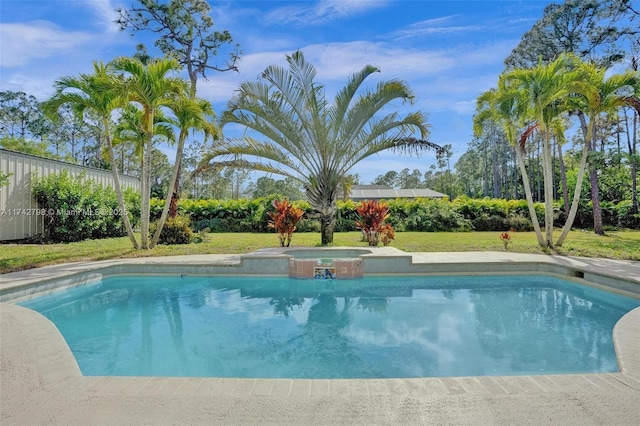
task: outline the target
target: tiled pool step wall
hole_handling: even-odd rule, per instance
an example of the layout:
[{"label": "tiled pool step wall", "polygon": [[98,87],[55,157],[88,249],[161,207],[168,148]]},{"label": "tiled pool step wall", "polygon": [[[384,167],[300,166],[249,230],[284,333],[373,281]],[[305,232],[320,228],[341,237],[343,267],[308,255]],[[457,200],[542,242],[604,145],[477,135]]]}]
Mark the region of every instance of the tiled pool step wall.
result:
[{"label": "tiled pool step wall", "polygon": [[[46,293],[75,286],[100,282],[102,276],[139,274],[144,275],[263,275],[284,275],[291,272],[291,256],[260,256],[242,255],[236,263],[227,262],[220,264],[155,262],[147,260],[136,263],[132,261],[117,265],[99,266],[83,272],[37,280],[27,284],[3,285],[0,289],[0,302],[17,301],[35,294]],[[508,262],[488,262],[484,261],[461,263],[451,262],[433,263],[414,263],[411,255],[387,256],[365,255],[349,261],[363,260],[359,265],[364,275],[396,275],[401,274],[450,275],[478,274],[485,275],[506,273],[511,274],[524,274],[537,273],[558,275],[581,283],[614,291],[633,297],[640,298],[640,283],[615,276],[614,272],[603,270],[596,271],[551,263],[518,261]],[[311,263],[318,262],[312,259]]]},{"label": "tiled pool step wall", "polygon": [[363,277],[363,260],[359,258],[353,259],[299,259],[291,258],[289,261],[288,274],[290,278],[301,279],[355,279]]}]

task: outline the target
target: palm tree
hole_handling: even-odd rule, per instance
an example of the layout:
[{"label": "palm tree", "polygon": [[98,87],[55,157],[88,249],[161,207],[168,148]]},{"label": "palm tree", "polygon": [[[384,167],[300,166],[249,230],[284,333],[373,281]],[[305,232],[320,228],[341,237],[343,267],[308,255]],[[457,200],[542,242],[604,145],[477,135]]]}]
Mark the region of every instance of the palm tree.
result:
[{"label": "palm tree", "polygon": [[124,100],[114,88],[121,84],[121,80],[116,76],[110,74],[102,62],[94,62],[94,74],[82,74],[78,77],[62,77],[53,84],[57,91],[50,100],[44,103],[44,109],[50,114],[54,114],[61,106],[66,104],[71,105],[76,114],[81,118],[86,112],[93,111],[100,117],[107,146],[115,188],[120,208],[123,213],[122,217],[127,234],[136,250],[140,247],[136,239],[128,216],[120,183],[117,165],[114,153],[110,129],[112,112],[124,105]]},{"label": "palm tree", "polygon": [[[601,115],[610,113],[624,106],[631,106],[640,112],[640,106],[636,95],[640,89],[640,73],[636,71],[630,71],[620,74],[616,74],[606,77],[606,68],[600,67],[590,63],[582,63],[581,67],[595,91],[594,95],[589,97],[582,96],[570,98],[571,105],[577,109],[584,138],[586,151],[594,150],[597,144],[596,140],[598,119]],[[604,235],[602,223],[602,213],[600,207],[596,165],[591,164],[590,168],[594,223],[594,233]],[[557,244],[561,245],[569,229],[565,229]],[[587,153],[583,152],[583,158],[587,158]],[[573,211],[572,223],[575,216]],[[590,122],[586,121],[587,116]]]},{"label": "palm tree", "polygon": [[[405,83],[395,80],[380,82],[375,89],[356,96],[361,86],[368,76],[380,70],[370,64],[351,76],[345,87],[339,91],[332,104],[328,104],[323,86],[315,82],[316,69],[306,61],[302,52],[298,51],[287,57],[289,70],[274,65],[266,68],[259,81],[242,83],[236,95],[230,100],[222,118],[222,127],[228,124],[237,124],[266,139],[261,141],[251,136],[237,139],[227,139],[205,156],[199,168],[230,166],[248,168],[290,177],[303,185],[309,202],[319,216],[321,227],[321,244],[332,244],[336,215],[336,202],[339,195],[339,185],[355,164],[372,155],[387,149],[396,149],[415,152],[438,146],[426,140],[429,133],[425,118],[419,111],[401,118],[397,113],[381,114],[382,109],[394,100],[411,101],[415,98]],[[230,159],[209,166],[210,160],[223,156]],[[254,160],[239,158],[233,159],[234,155],[248,156]],[[410,136],[417,130],[420,134],[420,139]]]},{"label": "palm tree", "polygon": [[180,171],[185,141],[192,129],[202,131],[205,136],[205,142],[208,136],[217,136],[218,128],[210,121],[206,119],[214,115],[212,106],[208,101],[196,98],[192,98],[180,97],[172,106],[172,110],[175,116],[171,123],[180,129],[176,151],[176,156],[171,181],[169,184],[169,190],[162,213],[152,240],[151,247],[154,247],[157,243],[171,207],[177,200],[176,188],[178,188],[178,179]]},{"label": "palm tree", "polygon": [[111,70],[124,73],[126,77],[122,81],[119,90],[122,97],[140,106],[143,112],[141,133],[145,135],[145,140],[142,157],[141,190],[141,248],[146,249],[151,248],[149,238],[150,200],[151,181],[150,174],[151,154],[154,136],[155,116],[165,107],[172,106],[180,96],[187,97],[188,87],[186,82],[180,78],[166,76],[170,72],[179,70],[180,66],[176,60],[166,58],[150,61],[144,65],[138,58],[119,57],[112,61],[108,66]]},{"label": "palm tree", "polygon": [[500,87],[500,90],[491,89],[481,94],[477,100],[477,112],[474,118],[474,133],[479,136],[486,121],[492,121],[501,125],[510,144],[514,146],[518,164],[521,175],[530,216],[539,245],[545,247],[545,242],[540,227],[533,199],[530,182],[525,164],[523,152],[527,138],[536,126],[530,124],[519,139],[518,136],[518,121],[526,114],[527,108],[526,95],[525,91]]},{"label": "palm tree", "polygon": [[547,65],[541,63],[530,69],[516,69],[501,76],[499,85],[507,89],[521,92],[525,97],[526,104],[525,115],[521,119],[534,121],[543,135],[542,142],[545,216],[545,246],[553,248],[553,175],[551,145],[550,141],[554,125],[560,115],[570,110],[570,106],[567,100],[572,96],[580,95],[590,99],[593,95],[593,86],[587,78],[580,59],[574,55],[564,54]]}]

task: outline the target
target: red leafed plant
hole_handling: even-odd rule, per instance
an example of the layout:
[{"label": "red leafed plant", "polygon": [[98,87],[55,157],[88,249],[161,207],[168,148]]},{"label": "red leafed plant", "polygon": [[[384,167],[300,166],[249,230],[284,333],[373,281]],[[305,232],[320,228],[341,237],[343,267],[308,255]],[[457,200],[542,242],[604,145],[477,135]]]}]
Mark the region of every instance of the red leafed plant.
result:
[{"label": "red leafed plant", "polygon": [[504,245],[505,250],[508,250],[508,245],[510,242],[512,238],[513,233],[515,232],[515,228],[511,228],[508,232],[505,232],[501,233],[499,237],[502,241]]},{"label": "red leafed plant", "polygon": [[304,213],[302,209],[293,205],[287,200],[274,200],[272,204],[275,210],[267,213],[269,217],[268,226],[274,228],[278,235],[281,247],[289,247],[292,237],[293,232],[296,230],[296,225],[302,217]]},{"label": "red leafed plant", "polygon": [[390,216],[388,206],[383,202],[379,202],[375,200],[363,201],[357,206],[356,210],[359,216],[359,220],[355,222],[357,228],[363,232],[368,242],[369,246],[377,246],[381,237],[384,245],[388,245],[395,236],[393,228],[390,224],[385,224],[384,221]]}]

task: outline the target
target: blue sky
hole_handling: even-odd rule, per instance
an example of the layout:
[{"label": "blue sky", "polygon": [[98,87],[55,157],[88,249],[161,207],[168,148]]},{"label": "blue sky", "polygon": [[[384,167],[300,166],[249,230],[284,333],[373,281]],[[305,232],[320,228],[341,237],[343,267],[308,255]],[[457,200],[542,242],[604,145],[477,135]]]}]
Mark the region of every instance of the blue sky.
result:
[{"label": "blue sky", "polygon": [[[272,64],[285,64],[285,54],[301,49],[318,71],[318,81],[324,84],[330,97],[345,83],[349,75],[367,64],[377,65],[382,70],[371,82],[399,78],[408,83],[417,98],[413,105],[393,104],[400,111],[422,110],[432,127],[431,140],[441,145],[452,144],[454,153],[452,164],[465,152],[472,135],[472,118],[477,95],[494,86],[503,67],[503,61],[527,30],[540,18],[548,1],[521,1],[348,0],[280,1],[212,1],[212,14],[218,30],[228,29],[243,52],[239,65],[239,72],[209,73],[209,80],[199,82],[199,95],[211,101],[219,113],[241,81],[254,80],[263,69]],[[95,60],[107,62],[119,55],[134,55],[136,43],[145,42],[154,52],[149,34],[130,35],[119,31],[113,22],[117,17],[115,10],[119,6],[130,6],[133,0],[0,0],[0,90],[23,91],[44,100],[53,93],[52,82],[62,76],[90,72]],[[418,169],[423,173],[435,162],[435,153],[427,152],[418,157],[384,153],[370,158],[353,169],[365,184],[389,170]],[[172,160],[170,149],[163,147]]]}]

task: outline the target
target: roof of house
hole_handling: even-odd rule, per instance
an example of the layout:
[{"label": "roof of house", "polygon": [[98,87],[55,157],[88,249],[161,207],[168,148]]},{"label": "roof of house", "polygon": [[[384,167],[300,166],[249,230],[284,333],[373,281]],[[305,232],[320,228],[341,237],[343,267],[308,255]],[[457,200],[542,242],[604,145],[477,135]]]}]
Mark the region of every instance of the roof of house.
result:
[{"label": "roof of house", "polygon": [[387,199],[404,198],[440,198],[447,197],[447,195],[427,188],[409,189],[394,189],[378,185],[354,185],[350,193],[350,199],[355,200]]}]

